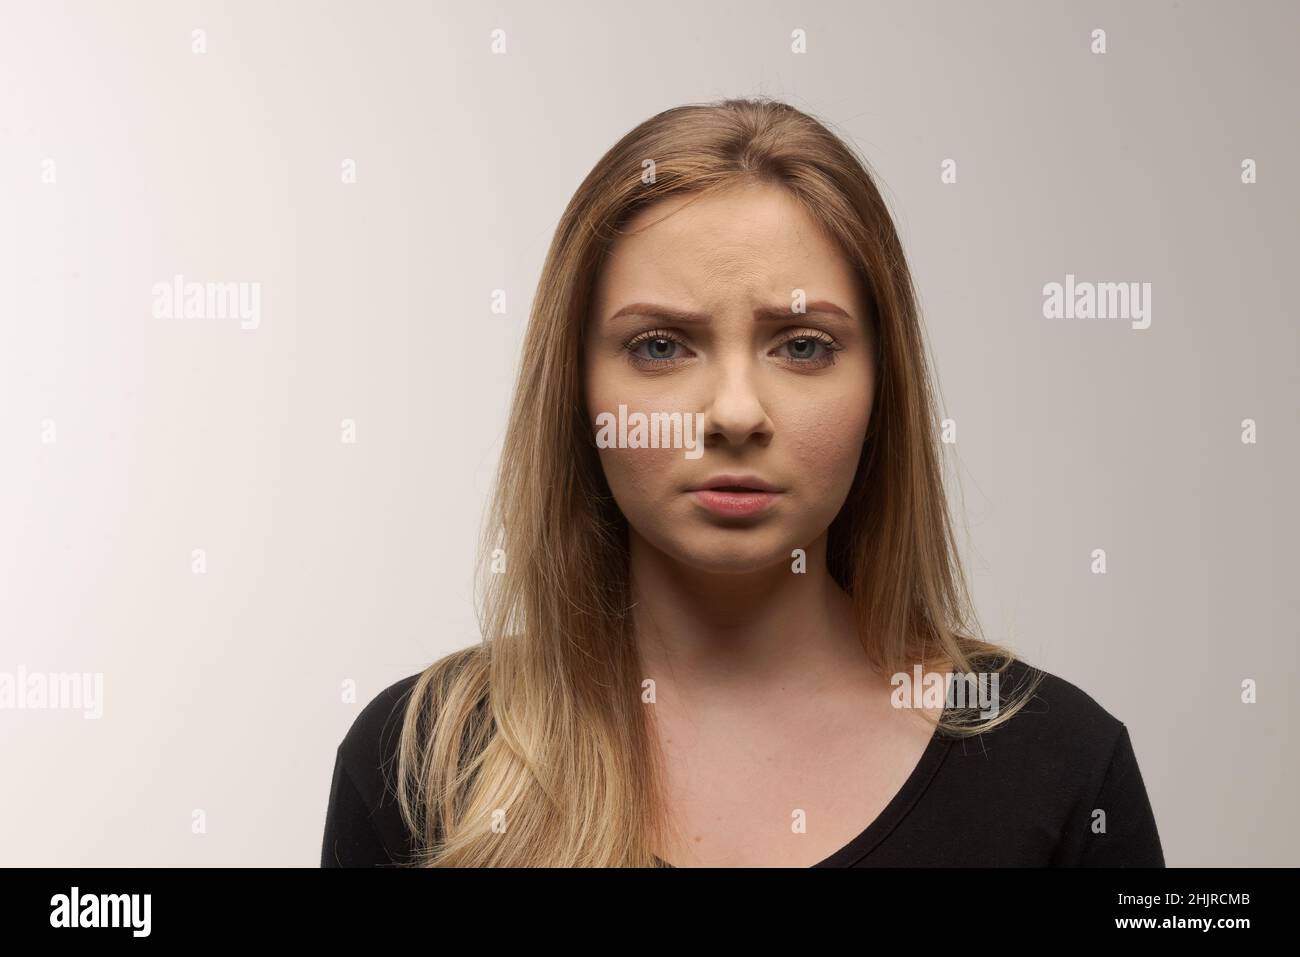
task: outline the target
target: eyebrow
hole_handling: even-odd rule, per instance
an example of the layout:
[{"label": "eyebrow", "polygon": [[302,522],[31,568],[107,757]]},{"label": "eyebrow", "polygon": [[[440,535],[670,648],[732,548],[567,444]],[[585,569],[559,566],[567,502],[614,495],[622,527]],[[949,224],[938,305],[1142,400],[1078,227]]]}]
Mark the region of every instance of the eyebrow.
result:
[{"label": "eyebrow", "polygon": [[[818,317],[854,321],[852,315],[831,301],[817,300],[806,304],[805,312],[794,312],[787,306],[768,306],[755,308],[752,316],[756,322],[773,321],[788,321],[802,317]],[[610,316],[609,322],[625,317],[649,318],[663,321],[686,323],[706,323],[712,320],[707,313],[697,313],[654,304],[634,303],[622,307]]]}]

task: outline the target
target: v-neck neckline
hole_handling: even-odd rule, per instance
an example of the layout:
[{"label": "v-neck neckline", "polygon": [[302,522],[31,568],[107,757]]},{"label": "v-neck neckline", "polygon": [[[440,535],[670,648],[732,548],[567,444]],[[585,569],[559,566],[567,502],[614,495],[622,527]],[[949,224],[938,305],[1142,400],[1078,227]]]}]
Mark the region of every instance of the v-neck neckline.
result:
[{"label": "v-neck neckline", "polygon": [[864,830],[845,845],[814,865],[810,868],[840,868],[850,866],[869,854],[903,819],[927,788],[945,757],[953,739],[936,728],[925,750],[914,769],[884,809]]},{"label": "v-neck neckline", "polygon": [[[805,868],[841,868],[853,865],[871,852],[902,820],[926,790],[943,761],[954,739],[936,727],[920,759],[904,783],[877,817],[861,832],[846,844],[823,859]],[[661,859],[656,858],[662,868],[678,869]]]}]

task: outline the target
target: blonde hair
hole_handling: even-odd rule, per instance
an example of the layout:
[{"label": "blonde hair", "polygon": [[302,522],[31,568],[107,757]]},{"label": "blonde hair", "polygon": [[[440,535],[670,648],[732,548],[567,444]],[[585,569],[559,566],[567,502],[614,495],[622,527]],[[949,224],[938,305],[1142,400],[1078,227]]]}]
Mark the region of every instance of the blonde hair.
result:
[{"label": "blonde hair", "polygon": [[[603,476],[583,398],[583,337],[595,280],[609,249],[632,214],[668,196],[708,193],[752,182],[780,184],[830,232],[864,285],[876,351],[876,396],[854,484],[828,535],[827,564],[833,578],[851,597],[867,657],[889,675],[934,663],[951,672],[1003,671],[1015,658],[1008,650],[974,637],[977,629],[945,499],[933,391],[912,280],[893,221],[864,161],[819,121],[784,103],[762,98],[683,106],[657,114],[629,132],[603,156],[575,192],[556,230],[539,279],[481,550],[504,549],[504,571],[479,575],[481,643],[439,659],[419,676],[405,710],[396,765],[400,813],[417,841],[415,863],[421,866],[657,866],[652,837],[665,823],[659,766],[640,695],[643,677],[630,628],[627,527]],[[946,712],[936,732],[973,736],[1005,722],[1029,699],[1033,679],[990,721],[974,722],[958,709]],[[653,159],[654,176],[643,180],[643,161]]]}]

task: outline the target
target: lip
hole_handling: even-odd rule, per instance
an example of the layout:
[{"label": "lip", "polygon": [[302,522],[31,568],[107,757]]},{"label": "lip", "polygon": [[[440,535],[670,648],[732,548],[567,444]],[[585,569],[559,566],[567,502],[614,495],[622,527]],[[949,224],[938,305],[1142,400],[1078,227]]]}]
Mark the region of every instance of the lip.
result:
[{"label": "lip", "polygon": [[687,491],[699,506],[715,514],[724,517],[749,517],[758,515],[771,508],[783,490],[753,475],[723,474],[711,478]]},{"label": "lip", "polygon": [[710,489],[696,489],[689,493],[698,504],[714,514],[725,517],[748,517],[760,514],[770,508],[782,493],[762,491],[722,491]]},{"label": "lip", "polygon": [[754,492],[779,493],[784,490],[751,474],[726,473],[717,475],[689,488],[691,492],[717,489],[727,487],[738,488]]}]

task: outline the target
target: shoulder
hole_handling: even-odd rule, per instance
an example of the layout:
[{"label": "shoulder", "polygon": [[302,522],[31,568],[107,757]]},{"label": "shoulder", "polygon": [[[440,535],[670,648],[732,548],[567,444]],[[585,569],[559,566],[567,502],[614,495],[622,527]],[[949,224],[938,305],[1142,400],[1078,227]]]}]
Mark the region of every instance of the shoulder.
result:
[{"label": "shoulder", "polygon": [[1053,751],[1086,764],[1107,759],[1124,732],[1124,722],[1078,684],[1017,658],[998,663],[1003,666],[997,674],[997,699],[999,709],[1015,709],[1006,722],[991,732],[1016,741],[1022,747]]},{"label": "shoulder", "polygon": [[399,679],[375,695],[360,711],[342,740],[341,747],[346,751],[364,750],[375,746],[380,739],[388,737],[392,725],[399,722],[413,690],[423,672]]},{"label": "shoulder", "polygon": [[382,866],[404,863],[414,843],[397,806],[395,768],[405,706],[421,675],[413,675],[394,683],[372,698],[357,715],[337,749],[327,808],[320,863],[325,867]]},{"label": "shoulder", "polygon": [[413,725],[417,747],[427,742],[441,718],[436,712],[447,695],[448,688],[469,672],[474,663],[481,662],[481,647],[476,645],[446,655],[419,672],[394,682],[375,695],[359,712],[339,745],[338,762],[352,780],[368,808],[377,809],[395,801],[396,765],[404,726],[411,708],[418,711]]},{"label": "shoulder", "polygon": [[960,820],[960,840],[944,845],[945,860],[976,866],[1013,863],[1066,866],[1164,866],[1156,824],[1125,724],[1094,695],[1078,684],[1019,659],[1000,659],[975,666],[974,677],[985,676],[993,708],[978,708],[986,727],[954,731],[936,760],[939,765],[913,826],[942,831]]},{"label": "shoulder", "polygon": [[1024,715],[1033,715],[1032,723],[1062,731],[1085,731],[1110,735],[1116,735],[1122,726],[1121,720],[1081,687],[1063,677],[1035,666],[1023,659],[1012,659],[1005,669],[1000,688],[1004,698],[1012,697],[1022,690],[1032,689],[1032,694],[1023,711]]},{"label": "shoulder", "polygon": [[386,776],[395,765],[402,727],[410,697],[422,673],[416,673],[393,683],[374,696],[359,712],[338,747],[338,760],[348,773],[367,806],[373,809],[380,806],[391,785]]},{"label": "shoulder", "polygon": [[1028,820],[1049,821],[1053,813],[1061,813],[1060,838],[1051,863],[1083,866],[1164,867],[1164,855],[1152,807],[1127,725],[1088,692],[1064,678],[1017,661],[1011,667],[1013,682],[1039,681],[1029,701],[1007,721],[1000,745],[995,733],[990,735],[991,747],[1001,747],[1009,765],[1020,765],[1007,771],[1013,785],[1038,794],[1029,800]]}]

